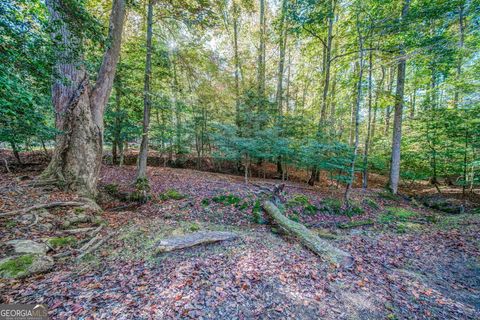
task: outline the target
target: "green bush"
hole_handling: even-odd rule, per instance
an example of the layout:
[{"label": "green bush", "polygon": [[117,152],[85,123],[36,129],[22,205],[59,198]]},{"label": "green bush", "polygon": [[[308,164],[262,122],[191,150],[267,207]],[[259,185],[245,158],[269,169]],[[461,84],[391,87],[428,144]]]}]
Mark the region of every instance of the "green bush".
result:
[{"label": "green bush", "polygon": [[171,199],[176,200],[180,200],[186,197],[182,194],[181,193],[174,189],[168,189],[163,193],[159,195],[159,199],[164,201],[167,200]]},{"label": "green bush", "polygon": [[342,213],[342,204],[341,200],[333,198],[327,198],[322,201],[323,210],[326,211],[331,214],[336,214],[338,215]]},{"label": "green bush", "polygon": [[346,223],[342,223],[338,225],[339,228],[344,229],[353,228],[363,226],[372,225],[374,224],[373,220],[369,219],[365,220],[351,221]]},{"label": "green bush", "polygon": [[365,198],[363,201],[363,203],[373,209],[379,209],[379,207],[378,203],[374,200],[370,198]]},{"label": "green bush", "polygon": [[416,213],[400,207],[388,207],[386,213],[381,215],[380,218],[380,222],[384,223],[401,222],[405,222],[412,218],[416,216]]},{"label": "green bush", "polygon": [[295,222],[299,223],[300,221],[300,220],[299,216],[297,212],[294,212],[289,215],[289,219]]},{"label": "green bush", "polygon": [[49,245],[54,248],[58,248],[66,246],[74,245],[77,241],[75,237],[70,236],[66,237],[50,238],[48,241]]},{"label": "green bush", "polygon": [[263,224],[264,222],[262,215],[262,210],[261,205],[259,200],[256,200],[252,208],[252,218],[253,222],[259,224]]},{"label": "green bush", "polygon": [[105,191],[109,194],[111,195],[115,195],[119,193],[118,185],[114,184],[108,184],[104,186]]},{"label": "green bush", "polygon": [[296,206],[306,206],[310,204],[310,202],[307,196],[302,194],[295,194],[292,198],[287,201],[287,206],[291,206],[289,207]]},{"label": "green bush", "polygon": [[239,204],[241,200],[240,198],[236,196],[231,194],[226,194],[228,195],[219,195],[212,198],[212,201],[226,205],[237,205]]}]

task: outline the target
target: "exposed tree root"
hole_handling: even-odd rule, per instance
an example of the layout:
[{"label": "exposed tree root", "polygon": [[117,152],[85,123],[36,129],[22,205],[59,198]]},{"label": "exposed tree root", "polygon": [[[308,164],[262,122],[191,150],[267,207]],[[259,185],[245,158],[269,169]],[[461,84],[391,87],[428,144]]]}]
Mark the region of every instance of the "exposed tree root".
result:
[{"label": "exposed tree root", "polygon": [[41,209],[45,209],[57,207],[75,207],[84,206],[87,204],[84,202],[67,201],[65,202],[55,202],[44,204],[40,204],[25,208],[17,210],[1,213],[0,212],[0,217],[5,217],[13,215],[22,214],[28,213],[28,212]]},{"label": "exposed tree root", "polygon": [[113,237],[114,233],[111,233],[102,238],[94,244],[93,244],[83,251],[77,258],[78,259],[80,259],[87,254],[91,253],[96,250],[107,241],[112,237]]}]

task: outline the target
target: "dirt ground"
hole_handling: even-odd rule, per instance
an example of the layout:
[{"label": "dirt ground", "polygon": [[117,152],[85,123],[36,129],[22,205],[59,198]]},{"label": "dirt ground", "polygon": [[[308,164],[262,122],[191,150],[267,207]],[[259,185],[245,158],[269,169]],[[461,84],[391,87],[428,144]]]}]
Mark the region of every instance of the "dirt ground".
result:
[{"label": "dirt ground", "polygon": [[[318,208],[341,195],[342,189],[312,189],[301,183],[287,183],[285,190],[286,214],[303,223],[354,257],[356,263],[350,270],[331,265],[299,244],[296,240],[267,224],[256,223],[259,185],[273,185],[279,180],[255,179],[246,186],[241,177],[193,170],[151,167],[149,171],[153,198],[146,204],[133,204],[105,195],[101,203],[106,226],[102,232],[115,235],[95,252],[79,260],[71,256],[56,259],[55,267],[51,272],[19,280],[0,280],[0,303],[45,303],[53,319],[421,319],[480,319],[480,214],[450,215],[428,209],[406,197],[387,197],[381,189],[354,190],[353,197],[362,210],[351,216],[319,210],[312,212],[299,202],[306,198],[309,205]],[[50,201],[75,199],[74,195],[30,186],[38,171],[20,171],[0,174],[0,208],[2,212]],[[241,236],[236,240],[157,255],[154,251],[155,243],[162,238],[199,230],[226,230],[236,232]],[[43,222],[32,226],[16,216],[0,220],[0,240],[23,239],[40,240],[59,233],[57,228],[47,231],[40,228]],[[103,190],[130,191],[135,168],[131,166],[118,167],[104,166],[100,185]],[[71,213],[73,209],[60,208],[49,211],[58,218]],[[166,199],[161,195],[173,188],[181,199]],[[403,213],[398,215],[385,215],[390,211]],[[72,248],[59,248],[56,253]]]}]

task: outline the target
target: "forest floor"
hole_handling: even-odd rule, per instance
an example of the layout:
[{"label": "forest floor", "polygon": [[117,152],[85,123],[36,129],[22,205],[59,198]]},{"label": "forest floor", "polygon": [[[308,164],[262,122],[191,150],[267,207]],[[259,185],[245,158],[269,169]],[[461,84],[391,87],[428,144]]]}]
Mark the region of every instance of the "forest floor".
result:
[{"label": "forest floor", "polygon": [[[17,280],[0,280],[0,303],[45,303],[53,319],[161,319],[166,318],[191,319],[480,319],[480,213],[446,214],[426,208],[411,198],[390,196],[379,189],[354,189],[352,196],[361,209],[349,218],[338,211],[324,211],[317,209],[327,204],[334,209],[343,189],[322,190],[291,182],[286,183],[286,214],[299,221],[353,256],[356,264],[350,269],[343,269],[327,263],[291,238],[267,224],[258,224],[258,185],[274,185],[279,180],[253,179],[251,184],[245,184],[240,176],[203,172],[187,169],[149,167],[148,172],[154,197],[146,204],[131,204],[105,195],[101,204],[104,211],[101,216],[105,223],[102,233],[114,234],[102,247],[79,260],[72,257],[58,258],[51,272]],[[30,187],[38,171],[20,171],[0,174],[0,211],[4,212],[40,203],[76,199],[73,194]],[[0,242],[14,239],[31,239],[37,241],[62,234],[56,226],[63,216],[75,213],[73,208],[57,208],[49,211],[52,215],[33,225],[21,217],[14,216],[0,220]],[[183,234],[198,230],[223,230],[237,232],[240,236],[235,240],[155,255],[155,243],[166,236]],[[134,166],[115,167],[103,166],[100,185],[103,190],[125,191],[129,189],[134,176]],[[77,246],[74,242],[56,249],[57,254]],[[44,228],[49,221],[55,228]],[[76,234],[76,241],[81,242],[83,237]]]}]

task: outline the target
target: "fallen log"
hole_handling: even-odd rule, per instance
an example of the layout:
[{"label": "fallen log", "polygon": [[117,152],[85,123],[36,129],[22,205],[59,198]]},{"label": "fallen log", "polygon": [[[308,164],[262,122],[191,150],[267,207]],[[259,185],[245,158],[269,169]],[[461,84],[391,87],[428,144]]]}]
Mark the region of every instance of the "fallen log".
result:
[{"label": "fallen log", "polygon": [[229,232],[213,231],[201,231],[187,234],[182,236],[177,236],[160,240],[155,246],[155,252],[158,253],[168,252],[172,251],[191,247],[202,244],[206,244],[235,239],[239,236],[234,233]]},{"label": "fallen log", "polygon": [[283,229],[287,232],[297,237],[302,244],[316,254],[332,263],[341,265],[342,266],[348,268],[352,266],[354,261],[351,255],[348,253],[335,247],[327,241],[320,238],[302,224],[296,222],[291,220],[281,213],[281,212],[275,204],[270,201],[264,201],[263,207],[271,219]]}]

